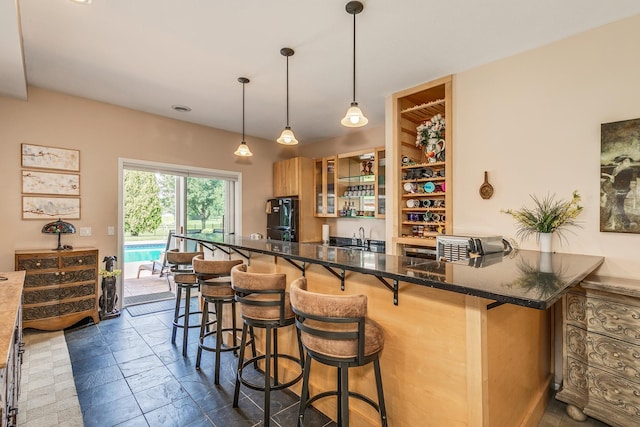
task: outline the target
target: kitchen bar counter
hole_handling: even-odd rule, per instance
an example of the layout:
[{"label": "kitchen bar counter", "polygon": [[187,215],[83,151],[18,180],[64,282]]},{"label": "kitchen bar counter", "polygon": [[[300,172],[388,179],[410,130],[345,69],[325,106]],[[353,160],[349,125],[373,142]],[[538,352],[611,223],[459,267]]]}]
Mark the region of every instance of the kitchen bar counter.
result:
[{"label": "kitchen bar counter", "polygon": [[7,363],[13,342],[14,333],[16,318],[19,312],[21,301],[25,271],[18,272],[2,272],[0,275],[8,279],[0,281],[0,369],[4,369]]},{"label": "kitchen bar counter", "polygon": [[203,244],[245,252],[254,252],[281,257],[288,260],[321,265],[336,270],[354,271],[394,281],[385,283],[395,293],[394,302],[399,303],[397,282],[401,281],[492,300],[498,303],[506,303],[539,309],[548,309],[572,286],[576,285],[603,262],[604,257],[583,255],[516,250],[507,255],[495,254],[454,262],[445,262],[375,253],[355,249],[335,247],[308,243],[295,243],[260,239],[254,240],[244,237],[216,233],[212,234],[200,234],[176,235],[176,237],[197,241]]},{"label": "kitchen bar counter", "polygon": [[[288,283],[305,274],[310,291],[334,295],[367,295],[369,316],[383,327],[385,339],[381,360],[382,375],[389,426],[537,426],[546,406],[553,376],[553,310],[546,310],[570,287],[580,281],[604,261],[602,257],[565,254],[542,254],[531,251],[517,251],[505,256],[492,256],[451,263],[393,256],[319,245],[248,239],[234,236],[189,234],[185,237],[219,249],[215,251],[215,258],[226,258],[225,251],[235,258],[242,257],[249,260],[249,271],[261,273],[285,273]],[[379,425],[378,415],[367,405],[355,399],[350,404],[351,426]],[[349,389],[368,395],[375,389],[372,368],[354,368],[349,379]],[[335,369],[317,364],[311,375],[311,387],[319,392],[335,387]],[[296,354],[295,330],[286,328],[279,332],[279,348],[290,354]],[[323,399],[313,404],[329,417],[336,417],[336,399]],[[298,372],[285,366],[282,370],[286,380]],[[390,283],[400,301],[396,306],[387,287]],[[300,394],[298,383],[291,390]],[[258,335],[257,342],[263,342],[263,337]]]}]

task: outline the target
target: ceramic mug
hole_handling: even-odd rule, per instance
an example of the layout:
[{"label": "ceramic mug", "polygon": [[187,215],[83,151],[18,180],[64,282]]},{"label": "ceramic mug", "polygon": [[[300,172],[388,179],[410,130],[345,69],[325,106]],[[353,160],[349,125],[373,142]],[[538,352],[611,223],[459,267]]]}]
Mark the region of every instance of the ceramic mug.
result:
[{"label": "ceramic mug", "polygon": [[431,200],[429,199],[423,199],[422,202],[422,207],[427,208],[431,206]]}]

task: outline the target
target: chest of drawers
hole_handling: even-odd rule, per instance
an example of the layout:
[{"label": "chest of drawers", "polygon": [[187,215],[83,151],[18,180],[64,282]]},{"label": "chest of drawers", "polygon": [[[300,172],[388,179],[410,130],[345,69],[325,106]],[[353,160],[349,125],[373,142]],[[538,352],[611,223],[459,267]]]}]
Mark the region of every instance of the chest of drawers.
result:
[{"label": "chest of drawers", "polygon": [[568,410],[569,415],[583,413],[614,426],[640,425],[640,281],[593,276],[566,294],[563,301],[563,388],[555,395],[558,399],[572,405]]},{"label": "chest of drawers", "polygon": [[86,317],[91,317],[95,323],[99,323],[98,306],[98,250],[89,248],[66,251],[15,251],[15,269],[26,271],[23,295],[23,327],[52,331],[63,329],[76,323]]}]

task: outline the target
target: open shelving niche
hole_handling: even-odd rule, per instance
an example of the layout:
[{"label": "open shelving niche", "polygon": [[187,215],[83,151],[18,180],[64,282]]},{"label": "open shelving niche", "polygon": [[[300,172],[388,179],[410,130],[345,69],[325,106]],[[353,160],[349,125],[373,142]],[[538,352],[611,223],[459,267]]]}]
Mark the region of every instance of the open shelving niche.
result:
[{"label": "open shelving niche", "polygon": [[[395,178],[397,182],[397,211],[393,238],[396,254],[401,255],[403,245],[435,247],[437,234],[451,234],[452,228],[452,151],[452,125],[451,76],[432,82],[394,94],[393,99],[396,116],[394,123],[394,141],[396,157],[399,166]],[[422,148],[416,147],[417,126],[436,115],[441,114],[446,120],[445,143],[445,161],[429,162]],[[421,205],[416,207],[406,205],[408,200],[418,200]],[[415,177],[414,171],[424,172],[428,168],[434,173],[431,177],[429,173],[421,173]],[[405,188],[405,184],[412,184],[413,188],[409,192]],[[407,163],[401,163],[404,156],[411,160]],[[423,187],[428,183],[432,183],[435,188]]]}]

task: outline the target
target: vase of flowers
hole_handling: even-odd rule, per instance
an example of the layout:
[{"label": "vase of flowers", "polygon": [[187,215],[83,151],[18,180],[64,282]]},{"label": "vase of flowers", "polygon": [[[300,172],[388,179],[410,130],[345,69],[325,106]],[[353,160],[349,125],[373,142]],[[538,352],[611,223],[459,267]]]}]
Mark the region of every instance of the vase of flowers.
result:
[{"label": "vase of flowers", "polygon": [[518,226],[516,235],[524,240],[528,239],[531,235],[535,235],[540,247],[540,252],[552,252],[551,245],[554,234],[557,234],[561,241],[564,237],[563,232],[567,227],[576,226],[580,226],[576,219],[581,213],[583,208],[579,203],[581,199],[578,192],[574,191],[571,200],[560,200],[556,199],[555,195],[548,195],[542,198],[532,195],[530,196],[534,203],[532,208],[524,206],[519,210],[513,210],[509,209],[501,211],[512,216],[516,219]]},{"label": "vase of flowers", "polygon": [[417,127],[416,146],[422,149],[426,158],[427,162],[434,163],[444,161],[445,139],[444,141],[446,123],[445,125],[445,118],[440,114],[436,114],[431,119],[424,122]]}]

